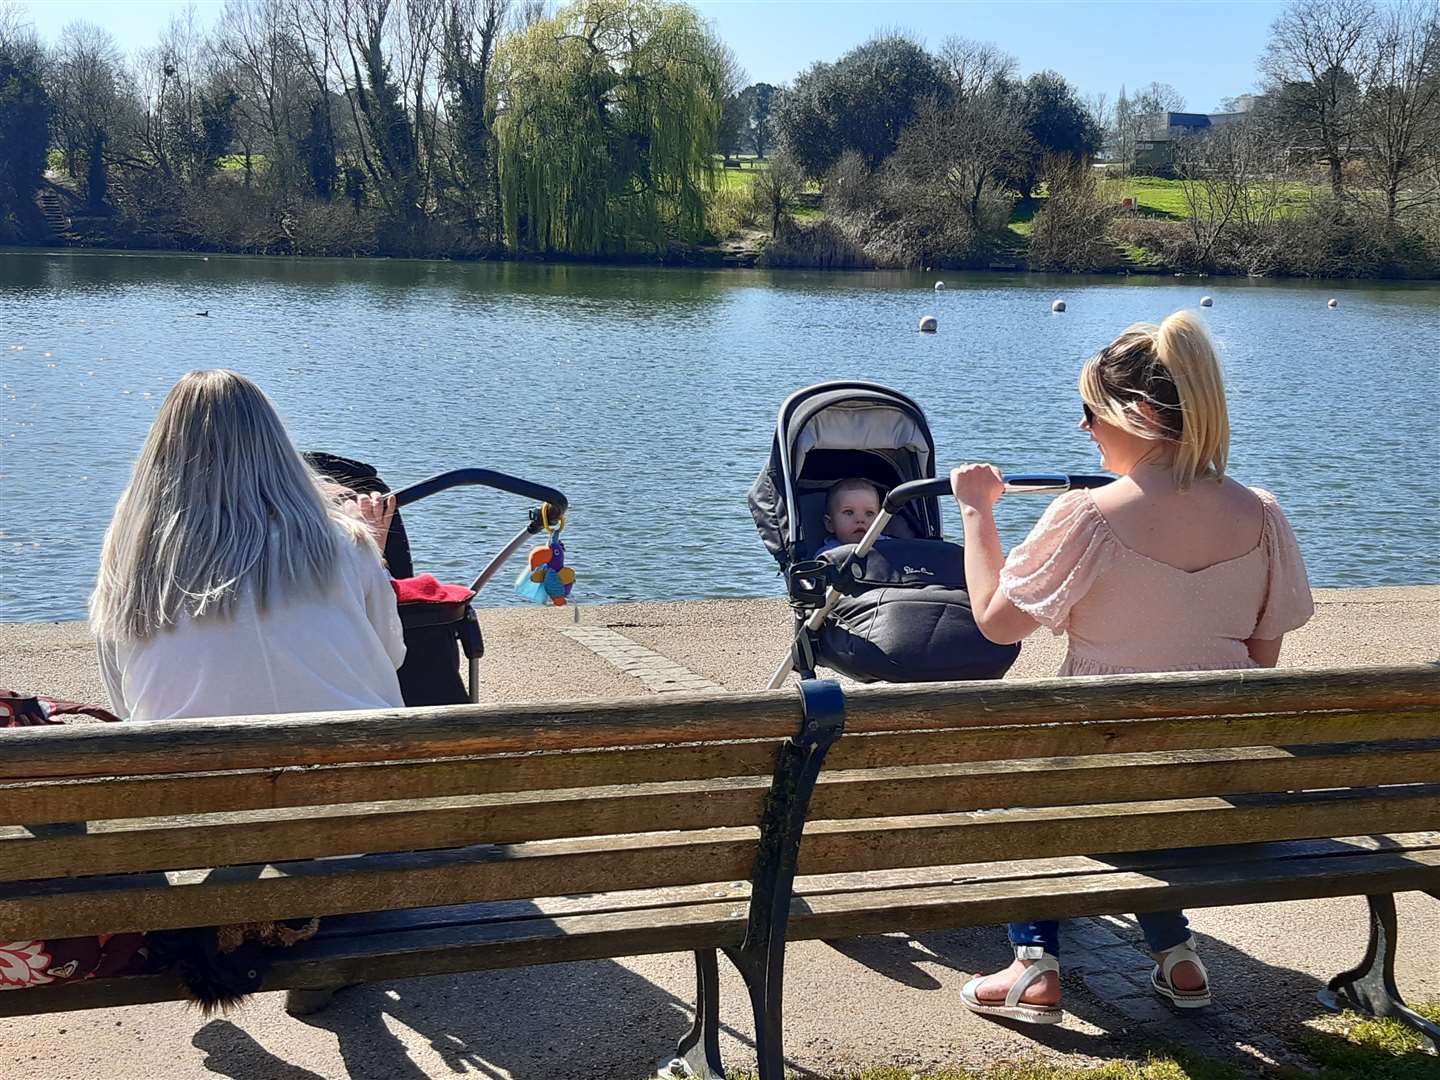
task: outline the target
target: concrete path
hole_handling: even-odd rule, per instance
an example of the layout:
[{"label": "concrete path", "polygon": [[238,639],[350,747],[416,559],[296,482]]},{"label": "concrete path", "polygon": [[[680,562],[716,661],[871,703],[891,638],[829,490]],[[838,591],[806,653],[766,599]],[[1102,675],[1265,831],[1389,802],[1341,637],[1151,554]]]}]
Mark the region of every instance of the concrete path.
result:
[{"label": "concrete path", "polygon": [[[1007,959],[1003,933],[997,927],[795,945],[787,969],[787,1052],[798,1075],[817,1075],[877,1064],[974,1067],[1029,1054],[1081,1062],[1140,1057],[1156,1042],[1176,1043],[1252,1066],[1295,1060],[1290,1045],[1303,1026],[1326,1023],[1314,992],[1364,948],[1365,902],[1353,899],[1197,910],[1191,916],[1216,985],[1217,1005],[1194,1016],[1179,1016],[1141,990],[1148,965],[1130,917],[1076,920],[1064,925],[1067,1022],[1053,1030],[1016,1030],[975,1018],[957,1006],[958,988],[971,973],[990,970]],[[661,956],[375,984],[345,992],[334,1007],[304,1022],[285,1015],[280,995],[259,995],[241,1012],[211,1020],[178,1003],[0,1021],[0,1077],[88,1080],[229,1077],[239,1080],[308,1080],[349,1077],[391,1080],[466,1075],[564,1080],[575,1077],[635,1080],[648,1074],[689,1023],[694,979],[688,956]],[[498,609],[481,612],[487,644],[483,696],[487,700],[630,696],[707,688],[759,689],[784,651],[790,619],[783,603],[768,600],[590,606],[568,609]],[[1287,641],[1283,667],[1433,661],[1440,657],[1440,585],[1399,589],[1317,590],[1317,618]],[[0,685],[103,701],[89,638],[78,624],[0,624]],[[1401,955],[1396,977],[1403,993],[1417,1001],[1440,999],[1440,902],[1409,893],[1400,898]],[[736,1068],[752,1066],[752,1026],[740,979],[722,968],[726,1058]],[[1043,677],[1058,667],[1062,641],[1038,636],[1028,643],[1011,677]]]}]

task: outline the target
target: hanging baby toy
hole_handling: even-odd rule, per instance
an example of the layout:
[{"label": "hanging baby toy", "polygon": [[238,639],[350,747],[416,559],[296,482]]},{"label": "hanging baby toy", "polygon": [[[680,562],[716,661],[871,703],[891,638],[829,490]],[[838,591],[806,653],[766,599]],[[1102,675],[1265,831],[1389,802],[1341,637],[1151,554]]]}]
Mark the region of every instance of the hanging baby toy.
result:
[{"label": "hanging baby toy", "polygon": [[572,590],[576,575],[573,569],[565,565],[565,547],[560,537],[565,521],[563,515],[552,525],[548,519],[549,506],[545,505],[540,512],[541,526],[550,533],[548,543],[532,549],[527,566],[518,577],[515,586],[517,593],[534,602],[564,606]]}]

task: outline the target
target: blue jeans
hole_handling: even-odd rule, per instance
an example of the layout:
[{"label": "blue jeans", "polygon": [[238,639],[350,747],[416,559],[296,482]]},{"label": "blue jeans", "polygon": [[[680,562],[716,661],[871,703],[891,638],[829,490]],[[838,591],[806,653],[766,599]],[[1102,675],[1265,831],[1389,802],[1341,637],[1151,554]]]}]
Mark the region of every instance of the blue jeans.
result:
[{"label": "blue jeans", "polygon": [[[1144,913],[1135,915],[1151,952],[1159,953],[1186,942],[1190,936],[1188,920],[1182,911]],[[1039,945],[1052,955],[1059,957],[1059,925],[1057,921],[1013,922],[1008,925],[1009,939],[1012,945],[1020,946]]]}]

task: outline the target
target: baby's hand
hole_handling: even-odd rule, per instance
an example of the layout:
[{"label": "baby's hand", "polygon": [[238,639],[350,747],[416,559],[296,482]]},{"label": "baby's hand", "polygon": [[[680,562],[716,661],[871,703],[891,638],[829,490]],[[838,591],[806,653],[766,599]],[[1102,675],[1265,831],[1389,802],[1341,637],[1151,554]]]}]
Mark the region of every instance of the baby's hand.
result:
[{"label": "baby's hand", "polygon": [[368,493],[359,495],[346,501],[344,505],[347,512],[363,521],[369,528],[379,548],[383,552],[390,525],[396,511],[396,500],[393,494]]}]

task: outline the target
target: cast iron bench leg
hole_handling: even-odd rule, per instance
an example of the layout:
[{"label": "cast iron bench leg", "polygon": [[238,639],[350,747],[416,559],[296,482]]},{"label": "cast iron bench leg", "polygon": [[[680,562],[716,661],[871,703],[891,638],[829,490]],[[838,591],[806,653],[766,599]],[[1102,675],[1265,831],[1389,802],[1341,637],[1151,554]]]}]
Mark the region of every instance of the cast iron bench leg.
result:
[{"label": "cast iron bench leg", "polygon": [[[739,949],[724,949],[739,971],[750,994],[755,1023],[759,1080],[784,1080],[782,1004],[786,933],[800,844],[813,790],[828,750],[844,731],[844,697],[838,682],[811,679],[799,683],[804,716],[799,734],[782,747],[762,820],[745,941]],[[679,1055],[670,1066],[694,1069],[687,1075],[723,1077],[718,1050],[718,974],[714,950],[696,952],[698,995],[695,1025],[679,1046]],[[711,1073],[695,1069],[696,1058]]]},{"label": "cast iron bench leg", "polygon": [[1366,952],[1359,965],[1334,977],[1318,996],[1322,1004],[1337,1011],[1346,1007],[1373,1017],[1394,1017],[1417,1029],[1421,1034],[1423,1043],[1433,1052],[1440,1048],[1440,1027],[1408,1007],[1403,1000],[1394,979],[1394,967],[1397,936],[1397,917],[1393,894],[1367,895],[1370,917],[1370,932]]},{"label": "cast iron bench leg", "polygon": [[674,1058],[662,1064],[658,1076],[663,1077],[692,1077],[701,1080],[723,1080],[725,1074],[719,1051],[718,954],[714,948],[695,951],[697,992],[695,1019],[691,1029],[680,1041]]}]

